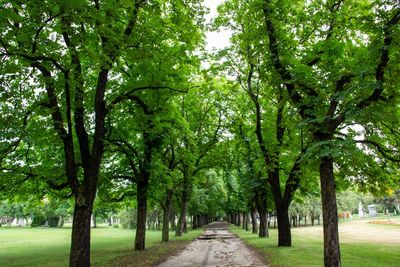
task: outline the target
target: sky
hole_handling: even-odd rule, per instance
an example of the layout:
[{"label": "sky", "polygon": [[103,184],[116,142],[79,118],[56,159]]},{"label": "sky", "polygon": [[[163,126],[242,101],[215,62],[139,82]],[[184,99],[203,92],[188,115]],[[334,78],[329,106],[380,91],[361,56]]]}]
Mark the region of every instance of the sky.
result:
[{"label": "sky", "polygon": [[[229,45],[229,39],[231,35],[231,32],[226,30],[221,30],[218,32],[207,32],[206,35],[206,43],[207,41],[206,48],[207,50],[211,51],[214,49],[220,49],[225,47]],[[210,13],[206,16],[207,22],[210,22],[212,18],[216,16],[217,14],[217,6],[224,2],[224,0],[204,0],[204,5],[210,9]]]}]

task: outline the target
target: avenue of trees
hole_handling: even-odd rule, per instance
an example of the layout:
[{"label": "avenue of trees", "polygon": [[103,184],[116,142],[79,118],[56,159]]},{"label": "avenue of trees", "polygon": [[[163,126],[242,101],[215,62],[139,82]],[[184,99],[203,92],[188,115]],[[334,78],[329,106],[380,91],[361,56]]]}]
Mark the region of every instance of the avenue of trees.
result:
[{"label": "avenue of trees", "polygon": [[[315,1],[227,0],[218,9],[218,16],[209,24],[203,16],[208,12],[200,0],[160,0],[26,1],[12,0],[0,4],[0,200],[5,224],[12,218],[35,218],[38,225],[46,220],[59,227],[72,214],[70,266],[90,266],[90,230],[97,217],[110,221],[119,212],[136,230],[134,250],[144,250],[146,229],[150,227],[162,228],[162,242],[168,242],[171,228],[180,237],[191,225],[194,229],[221,217],[247,228],[251,221],[253,233],[258,233],[261,238],[268,237],[268,216],[274,214],[278,231],[278,246],[292,246],[291,230],[300,216],[310,216],[312,225],[321,213],[324,232],[324,266],[341,266],[340,246],[338,232],[338,211],[346,211],[355,198],[343,193],[337,202],[337,193],[350,188],[392,197],[380,200],[383,206],[398,210],[400,146],[400,79],[400,7],[397,1],[387,0],[342,1],[320,0]],[[224,29],[232,32],[231,45],[218,51],[205,51],[205,31]]]}]

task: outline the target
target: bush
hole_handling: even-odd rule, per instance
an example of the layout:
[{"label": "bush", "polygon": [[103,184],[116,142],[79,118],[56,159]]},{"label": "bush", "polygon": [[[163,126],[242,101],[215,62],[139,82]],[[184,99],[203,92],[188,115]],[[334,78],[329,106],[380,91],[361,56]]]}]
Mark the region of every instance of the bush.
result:
[{"label": "bush", "polygon": [[118,217],[120,220],[120,224],[121,228],[127,229],[132,229],[136,227],[136,210],[134,209],[127,209],[125,210],[121,210],[123,211],[119,212]]},{"label": "bush", "polygon": [[58,216],[50,216],[47,218],[48,224],[48,226],[51,227],[57,227],[58,225],[58,220],[59,220]]},{"label": "bush", "polygon": [[31,227],[36,227],[45,225],[45,221],[46,221],[44,217],[41,215],[34,215],[31,225]]}]

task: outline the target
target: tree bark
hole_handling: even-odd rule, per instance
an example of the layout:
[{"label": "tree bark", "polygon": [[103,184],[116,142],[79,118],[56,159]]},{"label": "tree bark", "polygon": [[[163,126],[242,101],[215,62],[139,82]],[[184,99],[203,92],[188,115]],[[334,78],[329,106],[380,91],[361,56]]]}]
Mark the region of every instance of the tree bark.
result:
[{"label": "tree bark", "polygon": [[96,215],[96,211],[94,208],[92,214],[93,228],[97,228]]},{"label": "tree bark", "polygon": [[284,203],[280,206],[279,210],[277,207],[276,213],[278,228],[278,246],[291,246],[291,232],[289,216],[288,209],[289,209],[289,205],[285,203]]},{"label": "tree bark", "polygon": [[258,193],[257,204],[257,209],[260,217],[259,236],[259,237],[263,238],[264,237],[268,237],[268,233],[267,216],[266,197],[266,193],[263,189],[263,191]]},{"label": "tree bark", "polygon": [[61,227],[64,225],[64,217],[61,215],[59,215],[59,218],[57,226],[58,227],[60,228]]},{"label": "tree bark", "polygon": [[258,232],[258,228],[256,216],[256,209],[254,206],[251,211],[252,228],[252,233],[255,234]]},{"label": "tree bark", "polygon": [[248,231],[249,231],[249,225],[250,217],[249,213],[246,213],[245,217],[246,215],[246,221],[245,230]]},{"label": "tree bark", "polygon": [[311,215],[311,225],[314,226],[314,223],[315,217],[314,213],[311,213],[310,217]]},{"label": "tree bark", "polygon": [[169,242],[169,227],[170,215],[171,211],[173,194],[173,190],[167,189],[166,192],[166,196],[164,205],[163,216],[162,238],[162,242]]},{"label": "tree bark", "polygon": [[[182,200],[183,202],[181,208],[181,212],[178,221],[176,229],[176,231],[175,235],[178,236],[182,236],[183,232],[184,232],[185,220],[186,220],[187,206],[188,205],[187,201]],[[187,193],[183,193],[183,195],[187,195]]]},{"label": "tree bark", "polygon": [[181,202],[182,200],[181,207],[181,212],[179,217],[175,235],[178,236],[182,236],[183,233],[185,228],[187,211],[188,204],[189,198],[189,167],[185,165],[183,175],[183,188],[182,197]]},{"label": "tree bark", "polygon": [[72,231],[71,238],[70,261],[69,262],[70,266],[90,266],[90,237],[91,223],[91,219],[93,200],[83,205],[79,205],[79,202],[75,204],[74,211]]},{"label": "tree bark", "polygon": [[172,209],[170,214],[170,218],[171,230],[175,231],[177,227],[176,226],[176,222],[175,220],[176,218],[174,209]]},{"label": "tree bark", "polygon": [[336,188],[334,179],[333,166],[333,158],[329,156],[325,156],[327,157],[322,157],[319,169],[320,173],[321,192],[322,202],[323,220],[324,242],[324,267],[341,267],[341,256],[339,242],[338,223],[338,219],[336,197]]},{"label": "tree bark", "polygon": [[193,215],[192,222],[192,227],[193,231],[195,229],[197,229],[198,225],[197,219],[197,215]]},{"label": "tree bark", "polygon": [[136,234],[135,239],[134,250],[139,251],[141,251],[145,250],[145,240],[146,226],[147,204],[147,183],[144,184],[139,182],[137,185],[137,219]]}]

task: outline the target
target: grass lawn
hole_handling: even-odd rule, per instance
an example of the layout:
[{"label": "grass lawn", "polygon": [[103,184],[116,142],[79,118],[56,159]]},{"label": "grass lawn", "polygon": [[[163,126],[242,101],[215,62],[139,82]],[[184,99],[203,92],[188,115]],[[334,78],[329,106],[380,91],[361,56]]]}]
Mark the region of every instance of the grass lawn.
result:
[{"label": "grass lawn", "polygon": [[[237,227],[233,226],[230,229],[236,234],[240,236],[246,243],[260,252],[267,258],[271,267],[282,267],[323,266],[323,243],[322,238],[315,236],[311,236],[302,232],[301,228],[297,228],[292,234],[292,247],[288,248],[282,247],[277,247],[277,230],[270,228],[270,238],[261,239],[256,236]],[[380,243],[368,242],[362,242],[355,240],[341,242],[342,265],[353,267],[391,267],[400,266],[400,245],[388,245]],[[388,229],[393,229],[393,231],[399,231],[399,229],[388,225]],[[383,224],[377,227],[385,227]]]},{"label": "grass lawn", "polygon": [[[147,231],[146,236],[146,252],[137,252],[133,251],[133,247],[135,231],[131,230],[106,227],[101,227],[96,229],[92,229],[91,255],[92,265],[97,266],[151,266],[163,260],[169,255],[175,251],[182,249],[188,242],[201,234],[202,230],[191,231],[182,237],[176,238],[172,232],[170,236],[171,240],[168,244],[160,244],[161,236],[161,231]],[[12,228],[0,227],[0,266],[43,266],[47,267],[52,266],[68,266],[71,228]]]}]

